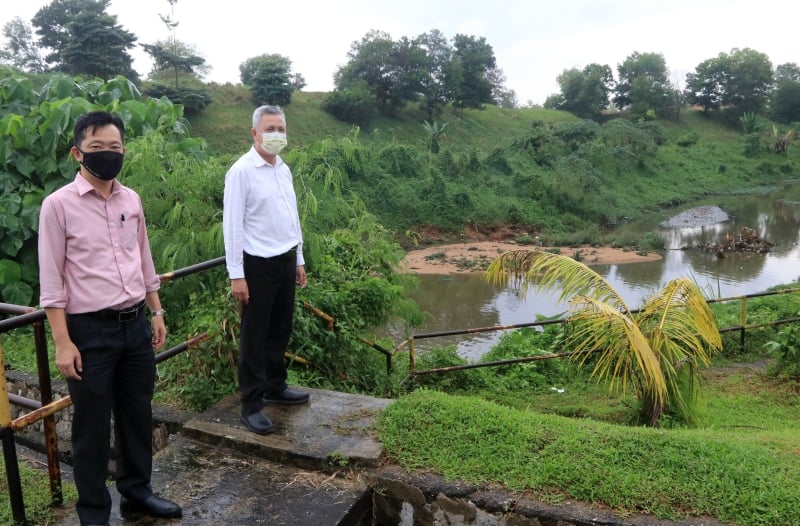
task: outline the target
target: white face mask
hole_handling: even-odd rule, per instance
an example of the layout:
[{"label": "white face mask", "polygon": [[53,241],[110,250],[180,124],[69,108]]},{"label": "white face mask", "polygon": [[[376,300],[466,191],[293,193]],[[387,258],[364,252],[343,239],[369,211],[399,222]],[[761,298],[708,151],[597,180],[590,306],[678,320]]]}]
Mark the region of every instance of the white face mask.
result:
[{"label": "white face mask", "polygon": [[262,134],[262,141],[261,145],[265,152],[271,155],[276,155],[280,153],[287,144],[286,134],[278,132],[266,132]]}]

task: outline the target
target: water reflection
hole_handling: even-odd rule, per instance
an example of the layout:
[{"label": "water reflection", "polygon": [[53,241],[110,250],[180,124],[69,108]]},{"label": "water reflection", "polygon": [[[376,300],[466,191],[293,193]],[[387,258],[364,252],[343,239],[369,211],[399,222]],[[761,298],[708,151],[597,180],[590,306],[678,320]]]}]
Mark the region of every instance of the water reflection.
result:
[{"label": "water reflection", "polygon": [[[706,226],[664,229],[657,226],[667,218],[666,213],[648,218],[637,225],[625,225],[627,233],[643,234],[650,231],[659,231],[667,240],[667,249],[660,261],[617,265],[593,266],[620,293],[631,308],[639,307],[644,299],[672,279],[679,277],[692,277],[708,297],[728,297],[763,291],[772,286],[796,281],[800,276],[800,185],[793,185],[772,196],[739,196],[715,199],[706,203],[721,207],[731,217],[727,221]],[[564,312],[568,306],[551,295],[532,290],[524,297],[507,287],[488,283],[481,274],[458,274],[450,276],[420,276],[420,289],[414,296],[421,308],[431,314],[423,333],[533,322],[538,315],[552,316]],[[774,243],[771,253],[730,252],[720,259],[711,251],[681,248],[721,243],[727,235],[737,235],[743,227],[755,229],[760,237]],[[469,359],[476,359],[499,341],[500,332],[422,340],[417,343],[418,348],[455,344],[460,354]]]}]

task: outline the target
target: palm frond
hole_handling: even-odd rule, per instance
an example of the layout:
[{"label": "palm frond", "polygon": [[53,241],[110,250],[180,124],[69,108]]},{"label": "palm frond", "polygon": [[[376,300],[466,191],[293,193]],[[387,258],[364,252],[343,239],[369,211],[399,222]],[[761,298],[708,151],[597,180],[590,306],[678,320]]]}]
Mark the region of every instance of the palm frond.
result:
[{"label": "palm frond", "polygon": [[596,299],[578,295],[571,302],[571,308],[568,320],[571,330],[566,338],[576,356],[582,356],[582,364],[588,355],[586,351],[598,351],[599,355],[592,374],[601,379],[608,379],[612,389],[624,392],[633,381],[638,381],[653,400],[662,401],[668,391],[658,357],[630,314],[622,312],[613,306]]},{"label": "palm frond", "polygon": [[487,278],[495,284],[506,284],[510,281],[524,293],[530,286],[559,292],[559,300],[565,300],[577,295],[589,297],[609,304],[623,312],[629,312],[630,310],[618,292],[601,276],[582,263],[566,256],[537,250],[518,250],[504,253],[494,260],[487,270]]}]

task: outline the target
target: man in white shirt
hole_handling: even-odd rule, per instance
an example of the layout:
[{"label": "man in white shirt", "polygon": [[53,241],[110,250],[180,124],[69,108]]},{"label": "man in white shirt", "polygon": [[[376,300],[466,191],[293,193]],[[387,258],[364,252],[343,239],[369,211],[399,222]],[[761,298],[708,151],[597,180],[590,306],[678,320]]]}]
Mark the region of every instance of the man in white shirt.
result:
[{"label": "man in white shirt", "polygon": [[300,404],[308,402],[310,394],[288,389],[286,382],[287,375],[284,357],[292,330],[296,286],[305,287],[307,283],[302,250],[302,235],[291,171],[278,155],[286,144],[286,122],[284,112],[278,106],[260,106],[253,114],[251,134],[255,145],[228,170],[225,179],[223,226],[227,266],[233,295],[242,305],[239,362],[239,384],[242,422],[253,432],[264,435],[273,432],[273,424],[263,411],[266,404]]}]

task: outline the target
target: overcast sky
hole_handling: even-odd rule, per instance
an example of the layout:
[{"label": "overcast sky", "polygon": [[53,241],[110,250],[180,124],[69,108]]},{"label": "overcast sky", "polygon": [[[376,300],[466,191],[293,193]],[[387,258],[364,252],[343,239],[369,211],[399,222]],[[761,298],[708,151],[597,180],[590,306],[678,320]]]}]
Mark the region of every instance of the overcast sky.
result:
[{"label": "overcast sky", "polygon": [[[351,44],[373,29],[388,32],[395,41],[403,37],[411,38],[438,28],[449,39],[460,33],[486,39],[507,79],[506,86],[516,92],[519,103],[543,103],[548,96],[559,91],[556,78],[563,70],[592,63],[607,64],[614,71],[633,51],[663,53],[672,79],[684,87],[686,73],[694,70],[700,62],[732,49],[749,47],[767,55],[774,66],[788,62],[800,63],[797,26],[800,13],[800,0],[574,0],[570,1],[546,0],[300,0],[268,1],[240,0],[178,0],[174,12],[177,39],[195,46],[211,66],[207,81],[240,83],[238,66],[246,59],[263,54],[280,54],[291,59],[293,73],[301,73],[307,82],[306,91],[331,91],[333,74],[346,60]],[[117,16],[119,24],[136,35],[140,44],[168,38],[168,32],[158,15],[171,13],[167,0],[113,0],[107,12]],[[39,8],[51,2],[43,0],[5,1],[0,13],[0,27],[17,15],[28,23]],[[149,56],[137,47],[132,53],[135,68],[144,79],[150,69]]]}]

